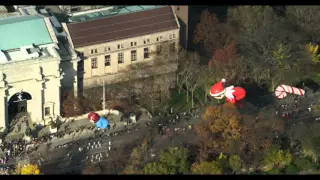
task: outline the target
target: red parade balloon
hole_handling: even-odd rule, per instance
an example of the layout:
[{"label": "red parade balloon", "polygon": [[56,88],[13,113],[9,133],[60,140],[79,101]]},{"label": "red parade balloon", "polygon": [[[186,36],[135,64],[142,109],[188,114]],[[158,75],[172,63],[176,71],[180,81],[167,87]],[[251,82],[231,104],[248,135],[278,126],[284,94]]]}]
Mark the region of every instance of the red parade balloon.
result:
[{"label": "red parade balloon", "polygon": [[90,112],[88,115],[88,120],[90,121],[91,120],[95,122],[97,122],[99,119],[100,118],[98,114],[94,112]]}]

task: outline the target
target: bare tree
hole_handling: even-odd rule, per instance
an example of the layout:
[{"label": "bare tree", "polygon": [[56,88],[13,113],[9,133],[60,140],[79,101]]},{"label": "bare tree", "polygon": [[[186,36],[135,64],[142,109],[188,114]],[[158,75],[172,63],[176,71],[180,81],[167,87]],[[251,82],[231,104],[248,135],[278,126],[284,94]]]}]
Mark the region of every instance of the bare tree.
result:
[{"label": "bare tree", "polygon": [[179,80],[177,86],[178,84],[179,93],[180,93],[184,85],[186,87],[187,99],[187,103],[189,100],[189,91],[190,86],[191,86],[189,81],[192,76],[193,76],[195,71],[199,68],[200,58],[199,54],[195,52],[186,52],[182,50],[180,54],[179,61],[178,77],[177,77]]},{"label": "bare tree", "polygon": [[285,16],[286,20],[296,26],[301,31],[305,33],[308,37],[307,39],[312,42],[319,42],[320,40],[320,28],[319,26],[320,16],[318,12],[320,11],[320,6],[287,6],[285,12],[286,10]]}]

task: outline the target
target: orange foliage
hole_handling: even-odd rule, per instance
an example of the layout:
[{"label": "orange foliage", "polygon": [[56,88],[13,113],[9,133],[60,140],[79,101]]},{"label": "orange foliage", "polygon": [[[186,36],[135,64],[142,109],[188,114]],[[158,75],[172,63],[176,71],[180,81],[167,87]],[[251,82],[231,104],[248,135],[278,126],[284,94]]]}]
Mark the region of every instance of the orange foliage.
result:
[{"label": "orange foliage", "polygon": [[88,166],[84,167],[84,169],[82,170],[82,174],[85,175],[94,175],[101,174],[101,170],[100,167],[96,166]]},{"label": "orange foliage", "polygon": [[201,160],[206,160],[214,153],[221,152],[221,151],[225,152],[229,147],[230,143],[236,140],[240,139],[241,135],[242,126],[241,121],[241,117],[234,105],[227,103],[223,105],[218,107],[211,106],[207,107],[207,108],[202,118],[204,120],[200,124],[195,127],[195,130],[199,139],[200,155]]}]

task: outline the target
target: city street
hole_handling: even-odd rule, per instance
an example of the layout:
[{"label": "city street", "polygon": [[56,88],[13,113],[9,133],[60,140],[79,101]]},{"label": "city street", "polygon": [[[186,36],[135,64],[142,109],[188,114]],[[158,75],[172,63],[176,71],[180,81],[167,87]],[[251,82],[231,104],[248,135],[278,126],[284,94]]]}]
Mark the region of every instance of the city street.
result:
[{"label": "city street", "polygon": [[[186,128],[190,124],[195,124],[199,118],[200,120],[199,114],[192,118],[186,122],[183,113],[180,113],[180,122],[175,123],[175,126],[168,121],[174,119],[174,116],[160,116],[152,118],[151,123],[151,127],[146,127],[146,125],[149,120],[146,118],[139,120],[137,124],[127,126],[132,131],[119,133],[125,129],[124,124],[120,123],[113,129],[104,131],[100,130],[100,137],[95,135],[93,131],[88,131],[84,133],[66,138],[52,141],[51,149],[48,149],[45,144],[41,144],[36,152],[32,153],[29,157],[30,161],[37,163],[41,159],[42,159],[40,167],[43,173],[55,174],[70,172],[79,173],[85,164],[97,163],[97,160],[93,161],[95,155],[102,153],[99,162],[114,162],[112,164],[117,161],[125,163],[131,153],[133,147],[135,147],[144,137],[153,137],[153,150],[157,152],[170,146],[179,145],[184,145],[184,142],[194,143],[196,139],[195,133],[191,131],[187,131],[182,135],[174,135],[171,132],[171,136],[159,135],[157,131],[160,123],[173,131],[174,128]],[[304,123],[313,122],[317,116],[316,113],[307,111],[307,106],[314,98],[312,95],[302,100],[300,106],[305,107],[298,116],[285,119],[288,129],[292,125],[299,123]],[[275,117],[282,118],[274,112],[276,112],[276,105],[268,105],[259,109],[244,101],[244,108],[239,110],[244,114],[254,114],[260,111],[260,116]],[[70,124],[75,127],[80,125],[91,125],[86,118]],[[98,141],[102,142],[100,147],[87,149],[88,143],[98,142]],[[109,173],[118,173],[121,169],[123,165],[118,166],[114,165],[110,169]],[[118,136],[106,136],[112,132],[118,132]],[[78,141],[78,144],[74,143],[70,145],[65,145],[69,142],[75,142]],[[79,152],[79,146],[85,149],[81,152]],[[66,146],[58,149],[53,147],[58,146]],[[109,143],[111,143],[111,149],[109,152]],[[86,157],[89,157],[86,161]]]}]

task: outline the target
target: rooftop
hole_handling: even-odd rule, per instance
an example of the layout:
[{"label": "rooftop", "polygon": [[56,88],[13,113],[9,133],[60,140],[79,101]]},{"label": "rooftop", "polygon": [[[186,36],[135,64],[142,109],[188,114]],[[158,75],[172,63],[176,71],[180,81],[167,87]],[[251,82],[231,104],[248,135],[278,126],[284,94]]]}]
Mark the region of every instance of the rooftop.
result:
[{"label": "rooftop", "polygon": [[22,16],[8,17],[0,20],[0,50],[7,50],[19,48],[24,46],[28,46],[33,44],[38,45],[48,44],[53,42],[49,33],[47,27],[43,18],[39,16],[35,15],[29,16]]},{"label": "rooftop", "polygon": [[174,14],[170,6],[156,6],[141,10],[145,6],[130,6],[132,7],[122,8],[118,11],[118,15],[107,16],[102,18],[98,18],[94,20],[87,21],[75,23],[71,23],[67,25],[70,33],[71,38],[75,47],[80,47],[117,40],[124,39],[132,37],[145,35],[167,30],[179,28]]},{"label": "rooftop", "polygon": [[83,22],[91,20],[100,19],[98,18],[108,17],[112,16],[125,14],[130,13],[147,10],[160,7],[164,7],[162,6],[155,6],[148,5],[150,6],[143,6],[137,5],[135,6],[113,6],[107,9],[107,10],[105,9],[100,11],[96,11],[91,13],[88,13],[80,15],[76,15],[69,18],[72,22]]}]

